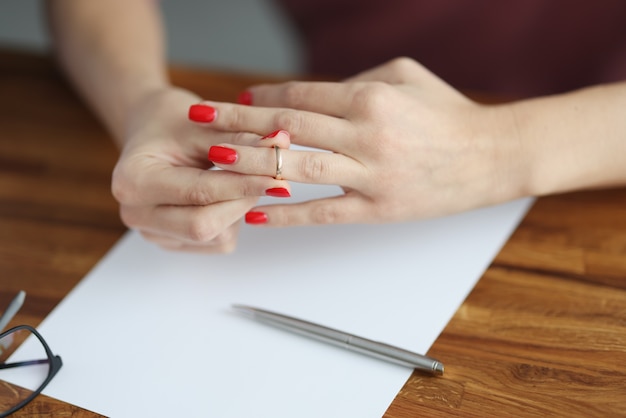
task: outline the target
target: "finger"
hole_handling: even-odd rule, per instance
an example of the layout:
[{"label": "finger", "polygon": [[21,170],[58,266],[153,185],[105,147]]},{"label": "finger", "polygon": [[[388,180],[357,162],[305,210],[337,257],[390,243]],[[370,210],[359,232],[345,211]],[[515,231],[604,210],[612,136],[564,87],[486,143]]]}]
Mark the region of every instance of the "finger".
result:
[{"label": "finger", "polygon": [[291,144],[290,135],[287,131],[283,130],[277,130],[262,137],[257,141],[254,145],[261,147],[272,148],[276,146],[282,149],[288,149]]},{"label": "finger", "polygon": [[281,169],[281,177],[287,180],[304,183],[325,184],[334,184],[352,188],[358,188],[362,185],[366,170],[362,164],[342,154],[314,151],[282,150],[225,145],[210,147],[209,158],[217,167],[243,174],[252,174],[264,176],[276,176],[279,166],[279,160],[282,160]]},{"label": "finger", "polygon": [[411,58],[399,57],[381,65],[362,72],[352,77],[345,79],[344,82],[349,84],[353,83],[379,81],[394,85],[405,84],[424,84],[424,79],[438,78],[425,67]]},{"label": "finger", "polygon": [[211,254],[219,254],[230,253],[236,248],[238,231],[241,223],[236,222],[209,242],[201,244],[191,244],[163,235],[146,231],[139,231],[146,240],[158,245],[162,248],[167,250]]},{"label": "finger", "polygon": [[364,223],[373,218],[371,204],[363,195],[353,194],[309,201],[301,203],[285,205],[273,205],[256,207],[246,215],[246,223],[276,227],[334,224]]},{"label": "finger", "polygon": [[[262,142],[266,142],[267,136],[262,136],[255,133],[243,132],[231,132],[219,131],[209,127],[210,131],[208,133],[211,137],[211,141],[207,142],[207,132],[205,131],[203,146],[204,150],[207,150],[207,145],[223,143],[229,143],[246,146],[253,146],[262,145]],[[281,137],[280,140],[285,139]]]},{"label": "finger", "polygon": [[317,113],[293,109],[246,106],[227,103],[205,102],[197,106],[209,106],[214,108],[216,115],[210,124],[212,128],[223,131],[232,132],[251,132],[263,136],[270,132],[281,130],[289,132],[292,142],[306,146],[320,148],[340,152],[338,145],[344,145],[335,139],[351,137],[352,128],[351,123],[343,119]]},{"label": "finger", "polygon": [[389,69],[382,67],[374,67],[374,68],[366,70],[344,80],[344,82],[349,84],[361,82],[372,82],[376,81],[383,82],[390,84],[401,84],[405,81],[400,75],[394,72],[389,71]]},{"label": "finger", "polygon": [[168,133],[158,132],[141,133],[147,136],[151,136],[154,141],[162,143],[158,149],[152,145],[153,140],[141,147],[131,150],[136,154],[134,158],[142,158],[149,157],[153,159],[158,158],[162,160],[174,161],[180,165],[191,166],[199,168],[208,168],[206,157],[206,151],[210,145],[227,142],[236,144],[253,146],[257,144],[261,136],[255,133],[243,132],[225,132],[213,129],[209,126],[195,125],[183,120],[178,128],[173,132]]},{"label": "finger", "polygon": [[115,168],[113,175],[113,193],[118,201],[131,206],[167,205],[190,206],[204,206],[219,202],[266,195],[266,190],[278,188],[290,188],[285,181],[277,180],[267,176],[244,176],[232,172],[220,170],[205,170],[188,167],[174,167],[160,163],[153,167],[147,167],[142,170],[133,169],[133,173],[124,173],[122,169]]},{"label": "finger", "polygon": [[202,246],[207,245],[243,217],[246,212],[256,203],[256,199],[242,199],[233,201],[223,202],[208,206],[201,207],[185,206],[130,207],[126,206],[121,207],[120,214],[123,222],[131,228],[147,233],[178,241],[186,245]]},{"label": "finger", "polygon": [[[234,143],[230,143],[226,144],[221,144],[210,147],[207,156],[208,160],[212,163],[233,164],[237,162],[238,156],[236,151],[233,147]],[[252,146],[262,148],[269,148],[273,149],[276,147],[283,149],[288,149],[290,145],[290,136],[288,132],[283,130],[278,130],[260,138],[255,142],[250,145]],[[251,174],[263,174],[261,173],[248,173]]]},{"label": "finger", "polygon": [[328,82],[301,82],[294,81],[286,83],[273,85],[269,84],[250,87],[249,92],[253,98],[254,106],[298,109],[327,115],[342,118],[348,113],[353,101],[353,86],[344,83]]},{"label": "finger", "polygon": [[262,135],[246,132],[234,132],[220,131],[208,126],[204,126],[201,135],[194,135],[194,146],[206,150],[208,145],[223,143],[228,143],[247,146],[261,146],[272,147],[276,144],[282,148],[289,148],[290,142],[290,136],[288,132],[283,130],[278,130]]}]

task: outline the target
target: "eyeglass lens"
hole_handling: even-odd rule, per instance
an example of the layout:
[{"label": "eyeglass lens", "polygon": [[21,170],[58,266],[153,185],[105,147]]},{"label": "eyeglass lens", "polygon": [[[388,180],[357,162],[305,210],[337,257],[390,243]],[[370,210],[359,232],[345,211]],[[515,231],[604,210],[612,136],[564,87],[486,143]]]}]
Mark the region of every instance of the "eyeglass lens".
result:
[{"label": "eyeglass lens", "polygon": [[[28,329],[21,328],[8,333],[0,338],[0,416],[28,400],[35,392],[39,391],[50,373],[51,362],[42,342]],[[27,337],[31,340],[27,353],[22,350],[16,350]]]}]

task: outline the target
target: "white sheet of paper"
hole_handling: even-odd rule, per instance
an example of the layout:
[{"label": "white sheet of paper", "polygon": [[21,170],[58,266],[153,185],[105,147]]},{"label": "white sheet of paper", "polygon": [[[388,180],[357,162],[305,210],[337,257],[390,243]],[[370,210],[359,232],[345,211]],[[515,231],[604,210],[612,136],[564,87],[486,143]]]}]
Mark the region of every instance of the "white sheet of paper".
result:
[{"label": "white sheet of paper", "polygon": [[[129,232],[40,325],[40,331],[55,353],[62,356],[65,365],[46,390],[46,394],[108,416],[117,417],[170,417],[174,416],[236,418],[380,417],[408,378],[412,370],[263,325],[231,311],[231,303],[249,304],[294,316],[422,353],[427,351],[533,202],[528,199],[439,219],[392,225],[352,225],[277,229],[243,226],[235,254],[211,256],[166,252],[143,240],[136,232]],[[294,185],[292,192],[304,198],[328,194],[327,190]],[[26,342],[14,356],[15,360],[28,357],[33,341]],[[5,379],[20,384],[20,370],[13,370]]]}]

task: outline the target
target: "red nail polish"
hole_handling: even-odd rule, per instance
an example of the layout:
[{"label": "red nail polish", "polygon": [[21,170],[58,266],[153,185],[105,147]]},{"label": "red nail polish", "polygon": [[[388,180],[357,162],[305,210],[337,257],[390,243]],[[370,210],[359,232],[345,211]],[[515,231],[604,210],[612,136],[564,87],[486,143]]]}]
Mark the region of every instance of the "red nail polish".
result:
[{"label": "red nail polish", "polygon": [[277,187],[279,188],[270,188],[266,190],[265,191],[265,192],[267,196],[276,197],[286,198],[287,197],[291,197],[291,195],[287,188]]},{"label": "red nail polish", "polygon": [[268,220],[267,214],[263,212],[255,212],[254,211],[246,213],[245,218],[245,222],[249,224],[263,224],[267,222]]},{"label": "red nail polish", "polygon": [[252,105],[252,96],[251,92],[246,90],[246,91],[241,92],[238,96],[237,101],[239,104],[246,105]]},{"label": "red nail polish", "polygon": [[201,104],[198,104],[190,106],[188,115],[189,119],[195,122],[207,123],[215,120],[216,114],[216,109],[210,106]]},{"label": "red nail polish", "polygon": [[273,138],[277,136],[281,131],[282,130],[277,130],[273,132],[259,139],[261,139],[261,140]]},{"label": "red nail polish", "polygon": [[237,152],[230,148],[219,146],[211,146],[208,153],[208,158],[211,162],[223,164],[232,164],[236,162],[238,157]]}]

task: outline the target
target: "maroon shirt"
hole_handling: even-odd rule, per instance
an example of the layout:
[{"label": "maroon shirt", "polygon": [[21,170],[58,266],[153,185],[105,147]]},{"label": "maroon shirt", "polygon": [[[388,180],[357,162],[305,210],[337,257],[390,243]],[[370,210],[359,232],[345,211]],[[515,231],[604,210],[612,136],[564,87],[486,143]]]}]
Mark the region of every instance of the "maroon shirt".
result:
[{"label": "maroon shirt", "polygon": [[457,88],[526,96],[562,92],[588,85],[626,79],[626,0],[475,0],[471,1],[453,0],[277,0],[292,17],[308,50],[308,68],[312,73],[339,76],[349,76],[398,56],[410,56]]}]

